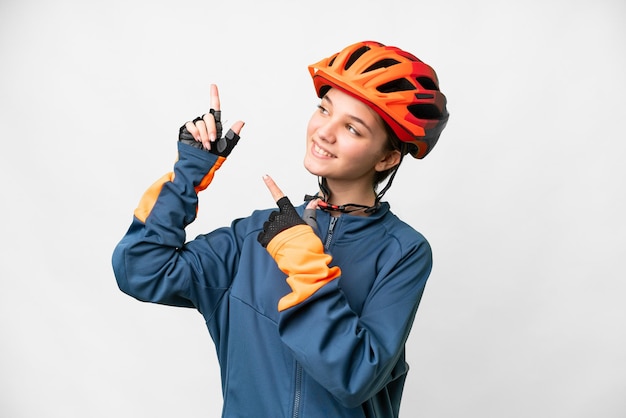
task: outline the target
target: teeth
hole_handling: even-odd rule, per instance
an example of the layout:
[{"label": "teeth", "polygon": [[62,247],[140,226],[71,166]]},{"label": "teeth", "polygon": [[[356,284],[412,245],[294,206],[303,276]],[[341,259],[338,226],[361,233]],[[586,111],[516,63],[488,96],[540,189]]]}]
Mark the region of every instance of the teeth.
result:
[{"label": "teeth", "polygon": [[333,155],[324,150],[315,144],[314,145],[314,149],[316,152],[317,153],[327,157],[333,157]]}]

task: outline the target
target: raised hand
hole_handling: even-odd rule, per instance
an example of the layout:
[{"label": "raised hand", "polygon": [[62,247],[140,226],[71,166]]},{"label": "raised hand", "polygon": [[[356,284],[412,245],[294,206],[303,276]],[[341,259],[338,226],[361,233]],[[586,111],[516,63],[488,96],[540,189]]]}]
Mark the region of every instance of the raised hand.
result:
[{"label": "raised hand", "polygon": [[186,123],[179,129],[179,140],[182,142],[200,149],[206,150],[212,153],[223,157],[227,157],[236,145],[240,138],[239,134],[244,125],[244,121],[238,121],[234,123],[224,137],[222,137],[221,111],[218,87],[212,83],[210,91],[211,95],[210,100],[211,107],[209,112]]}]

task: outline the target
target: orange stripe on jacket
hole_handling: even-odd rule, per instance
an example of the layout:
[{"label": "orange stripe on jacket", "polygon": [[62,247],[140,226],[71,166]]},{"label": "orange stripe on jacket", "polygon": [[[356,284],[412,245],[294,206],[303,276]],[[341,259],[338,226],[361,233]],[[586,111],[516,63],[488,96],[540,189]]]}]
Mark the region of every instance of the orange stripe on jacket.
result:
[{"label": "orange stripe on jacket", "polygon": [[278,310],[282,311],[292,307],[304,301],[327,283],[339,277],[342,272],[338,266],[329,267],[328,265],[332,260],[331,256],[324,253],[323,244],[308,225],[297,225],[280,233],[269,242],[267,250],[277,263],[279,268],[288,275],[287,282],[293,291],[279,300]]},{"label": "orange stripe on jacket", "polygon": [[[175,177],[174,172],[169,172],[163,176],[149,187],[143,195],[137,207],[134,212],[135,217],[144,223],[151,212],[165,183],[173,181]],[[198,185],[194,187],[196,193],[205,190],[211,182],[217,169],[219,169],[225,160],[225,157],[219,157],[210,170],[202,179]]]},{"label": "orange stripe on jacket", "polygon": [[155,182],[146,190],[141,199],[138,206],[134,212],[135,217],[144,223],[151,212],[155,204],[164,184],[174,179],[174,172],[169,172]]},{"label": "orange stripe on jacket", "polygon": [[219,156],[209,172],[205,175],[201,182],[195,187],[196,193],[205,190],[211,182],[213,178],[215,173],[221,166],[226,159],[225,157]]}]

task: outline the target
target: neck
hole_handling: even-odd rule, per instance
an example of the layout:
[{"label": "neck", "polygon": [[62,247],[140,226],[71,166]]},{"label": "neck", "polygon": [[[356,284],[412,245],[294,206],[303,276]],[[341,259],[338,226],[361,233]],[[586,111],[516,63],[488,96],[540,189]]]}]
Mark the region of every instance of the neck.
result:
[{"label": "neck", "polygon": [[[367,206],[373,206],[376,202],[376,194],[371,184],[367,185],[356,185],[352,182],[348,183],[339,182],[326,180],[326,187],[328,188],[326,197],[329,202],[335,205],[357,204]],[[320,190],[320,194],[324,195],[324,190]]]}]

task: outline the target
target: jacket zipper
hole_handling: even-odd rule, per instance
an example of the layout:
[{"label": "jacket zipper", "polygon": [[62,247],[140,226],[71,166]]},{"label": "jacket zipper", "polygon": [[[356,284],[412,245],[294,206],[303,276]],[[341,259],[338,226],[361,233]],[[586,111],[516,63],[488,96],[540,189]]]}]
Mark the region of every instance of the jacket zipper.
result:
[{"label": "jacket zipper", "polygon": [[[296,361],[296,367],[295,388],[293,408],[293,413],[292,418],[299,418],[299,411],[301,403],[302,391],[302,384],[303,370],[301,365]],[[334,229],[336,223],[338,218],[336,217],[331,217],[326,240],[324,245],[325,251],[329,248],[332,240]]]},{"label": "jacket zipper", "polygon": [[296,373],[295,390],[293,410],[293,418],[298,418],[300,414],[299,413],[300,406],[301,402],[302,390],[302,376],[303,372],[302,367],[297,361],[296,364]]},{"label": "jacket zipper", "polygon": [[328,229],[328,233],[324,246],[325,250],[328,250],[330,246],[332,239],[335,225],[338,219],[338,217],[331,217],[330,219],[330,223]]}]

